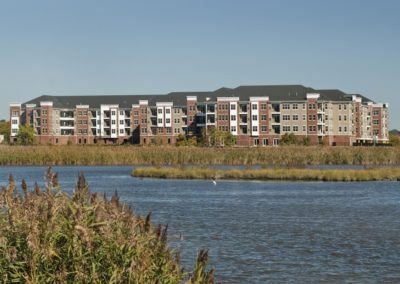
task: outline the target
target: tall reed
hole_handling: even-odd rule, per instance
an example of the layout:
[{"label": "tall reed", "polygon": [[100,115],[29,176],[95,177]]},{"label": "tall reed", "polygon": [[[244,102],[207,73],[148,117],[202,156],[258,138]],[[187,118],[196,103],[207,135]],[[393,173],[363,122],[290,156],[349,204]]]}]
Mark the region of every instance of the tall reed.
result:
[{"label": "tall reed", "polygon": [[79,177],[74,194],[70,197],[60,190],[56,174],[48,170],[46,190],[42,190],[36,185],[33,191],[29,191],[24,180],[21,186],[22,192],[17,191],[15,180],[10,176],[9,185],[0,189],[0,282],[5,283],[183,283],[214,283],[213,272],[205,269],[207,262],[207,251],[200,251],[194,272],[190,274],[184,273],[175,254],[167,245],[167,226],[154,226],[150,219],[150,214],[145,218],[135,215],[129,207],[120,201],[116,192],[110,200],[95,193],[91,193],[83,175]]},{"label": "tall reed", "polygon": [[309,165],[327,164],[378,165],[400,165],[400,147],[308,147],[296,146],[253,148],[219,148],[162,146],[148,147],[126,146],[0,146],[0,165],[183,165],[187,164],[202,165],[216,164],[237,165],[252,165],[256,164],[277,166],[294,167]]},{"label": "tall reed", "polygon": [[173,167],[171,168],[146,167],[142,168],[136,168],[132,173],[133,176],[138,177],[163,178],[168,179],[225,179],[250,180],[290,180],[294,181],[298,180],[305,181],[379,181],[383,180],[400,181],[400,168],[381,168],[358,170],[340,170],[336,169],[332,170],[308,169],[284,169],[280,168],[274,169],[249,169],[239,170],[235,169],[229,170],[219,170],[204,168],[193,167],[187,168],[182,167],[178,168]]}]

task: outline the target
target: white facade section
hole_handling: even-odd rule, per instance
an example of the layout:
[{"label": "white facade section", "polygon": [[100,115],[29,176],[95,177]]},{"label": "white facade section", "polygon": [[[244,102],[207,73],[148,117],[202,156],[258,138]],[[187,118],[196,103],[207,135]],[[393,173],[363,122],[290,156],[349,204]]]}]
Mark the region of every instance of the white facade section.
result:
[{"label": "white facade section", "polygon": [[229,123],[231,135],[232,134],[235,135],[238,135],[238,125],[238,105],[236,101],[231,101],[229,104],[229,112],[230,114],[229,119],[230,125]]},{"label": "white facade section", "polygon": [[17,134],[19,129],[20,119],[18,116],[11,116],[11,137],[15,137]]},{"label": "white facade section", "polygon": [[118,136],[125,136],[125,111],[121,110],[119,110],[118,115],[117,126],[118,124]]},{"label": "white facade section", "polygon": [[187,101],[197,101],[197,96],[187,96],[186,99],[187,97]]},{"label": "white facade section", "polygon": [[76,105],[76,106],[77,109],[81,108],[88,109],[89,107],[89,105]]},{"label": "white facade section", "polygon": [[113,106],[111,107],[110,108],[111,126],[110,129],[111,129],[111,133],[110,134],[111,138],[117,138],[119,134],[118,133],[118,107]]},{"label": "white facade section", "polygon": [[139,100],[139,105],[148,105],[148,100]]},{"label": "white facade section", "polygon": [[156,103],[157,111],[157,127],[171,127],[172,125],[172,109],[173,103],[171,102],[158,102]]},{"label": "white facade section", "polygon": [[26,107],[29,108],[35,108],[36,106],[36,104],[26,104]]},{"label": "white facade section", "polygon": [[20,103],[12,103],[8,106],[13,107],[19,107],[20,109],[21,105]]},{"label": "white facade section", "polygon": [[250,120],[251,118],[251,135],[254,136],[259,136],[259,117],[258,102],[251,102],[250,107],[251,115]]}]

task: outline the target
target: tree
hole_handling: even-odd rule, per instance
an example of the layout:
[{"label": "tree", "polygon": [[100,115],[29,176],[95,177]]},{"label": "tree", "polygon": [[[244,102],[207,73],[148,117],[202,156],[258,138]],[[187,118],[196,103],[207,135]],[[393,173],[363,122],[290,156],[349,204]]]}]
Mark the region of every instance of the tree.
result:
[{"label": "tree", "polygon": [[222,131],[215,128],[211,128],[206,134],[205,128],[202,134],[202,140],[204,145],[209,146],[232,146],[236,144],[236,136],[235,136],[230,132]]},{"label": "tree", "polygon": [[389,133],[389,143],[394,146],[400,146],[400,136],[398,135],[393,133]]},{"label": "tree", "polygon": [[0,120],[0,135],[4,135],[4,139],[5,143],[8,143],[10,138],[10,123],[11,122],[2,120],[1,122]]},{"label": "tree", "polygon": [[289,145],[298,144],[298,141],[295,135],[293,134],[295,133],[289,133],[291,134],[285,133],[281,138],[280,144],[283,145]]},{"label": "tree", "polygon": [[27,125],[21,125],[19,128],[19,130],[16,137],[17,139],[17,143],[21,145],[32,145],[34,140],[34,136],[35,134],[34,130],[31,126]]}]

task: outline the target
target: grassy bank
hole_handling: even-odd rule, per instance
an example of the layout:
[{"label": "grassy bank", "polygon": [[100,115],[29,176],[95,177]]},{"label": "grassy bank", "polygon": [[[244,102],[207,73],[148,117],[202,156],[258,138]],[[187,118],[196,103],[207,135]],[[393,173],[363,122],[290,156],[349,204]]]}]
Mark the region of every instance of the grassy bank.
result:
[{"label": "grassy bank", "polygon": [[221,179],[244,180],[278,180],[301,181],[381,181],[383,180],[400,181],[400,168],[385,168],[358,170],[329,170],[307,169],[266,169],[226,170],[219,170],[203,168],[167,168],[145,167],[136,169],[132,172],[132,176],[139,177],[159,178],[170,179]]},{"label": "grassy bank", "polygon": [[194,270],[191,275],[183,271],[179,263],[179,257],[167,245],[167,226],[155,226],[150,220],[150,214],[145,218],[135,215],[127,205],[121,202],[115,193],[110,200],[95,193],[90,192],[83,176],[79,178],[74,194],[70,197],[59,189],[56,175],[48,170],[47,177],[47,188],[42,190],[36,186],[32,192],[28,191],[26,183],[22,182],[22,192],[17,191],[15,181],[10,177],[9,185],[0,189],[0,283],[183,283],[214,284],[212,271],[206,272],[207,251],[200,251]]},{"label": "grassy bank", "polygon": [[343,164],[366,165],[400,165],[400,147],[370,147],[366,148],[360,147],[311,147],[293,146],[258,148],[216,148],[163,146],[157,147],[111,146],[0,146],[0,165],[182,165],[186,164],[203,165],[213,164],[240,165],[253,165],[258,164],[291,167],[308,165],[329,164],[339,165]]}]

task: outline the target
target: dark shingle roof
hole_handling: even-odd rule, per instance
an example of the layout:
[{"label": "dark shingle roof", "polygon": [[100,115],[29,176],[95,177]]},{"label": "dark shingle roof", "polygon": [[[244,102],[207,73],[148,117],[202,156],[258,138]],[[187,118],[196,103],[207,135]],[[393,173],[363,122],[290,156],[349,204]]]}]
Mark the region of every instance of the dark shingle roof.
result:
[{"label": "dark shingle roof", "polygon": [[[250,97],[269,96],[270,101],[301,101],[305,100],[308,93],[320,93],[320,100],[335,101],[352,101],[352,95],[343,92],[339,90],[332,89],[328,90],[318,90],[300,85],[258,85],[254,86],[240,86],[234,89],[224,87],[211,92],[172,92],[165,95],[120,95],[98,96],[52,96],[44,95],[29,101],[23,104],[34,104],[39,105],[41,101],[53,101],[55,108],[73,108],[79,104],[88,105],[92,108],[99,108],[101,104],[118,104],[120,108],[131,108],[132,104],[138,104],[140,100],[148,100],[150,105],[154,105],[158,102],[172,102],[176,106],[186,106],[186,96],[197,96],[198,102],[205,102],[208,97],[210,101],[216,101],[218,97],[239,97],[241,101],[248,101]],[[362,95],[356,95],[362,98],[363,103],[372,101]]]}]

